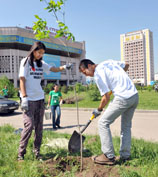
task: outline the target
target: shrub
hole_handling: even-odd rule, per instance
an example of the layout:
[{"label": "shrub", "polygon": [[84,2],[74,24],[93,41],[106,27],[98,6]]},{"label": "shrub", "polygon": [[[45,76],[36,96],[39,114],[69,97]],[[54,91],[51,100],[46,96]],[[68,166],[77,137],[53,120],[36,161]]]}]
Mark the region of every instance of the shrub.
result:
[{"label": "shrub", "polygon": [[85,88],[86,87],[81,84],[82,83],[77,83],[75,87],[76,89],[77,94],[78,93],[86,90]]},{"label": "shrub", "polygon": [[148,91],[151,92],[152,88],[153,90],[152,86],[147,86]]},{"label": "shrub", "polygon": [[49,83],[49,85],[48,83],[44,89],[44,92],[48,94],[52,89],[54,87],[54,83]]},{"label": "shrub", "polygon": [[97,101],[101,99],[100,93],[96,85],[97,84],[90,84],[89,87],[89,91],[88,91],[90,99],[90,100],[95,101]]},{"label": "shrub", "polygon": [[68,91],[73,91],[74,87],[72,86],[68,86]]},{"label": "shrub", "polygon": [[61,92],[65,93],[65,95],[68,91],[68,87],[65,85],[64,84],[61,88]]},{"label": "shrub", "polygon": [[16,93],[17,96],[17,92],[16,89],[15,89],[13,84],[6,76],[2,76],[0,79],[0,90],[2,90],[6,85],[8,89],[8,97],[12,98]]}]

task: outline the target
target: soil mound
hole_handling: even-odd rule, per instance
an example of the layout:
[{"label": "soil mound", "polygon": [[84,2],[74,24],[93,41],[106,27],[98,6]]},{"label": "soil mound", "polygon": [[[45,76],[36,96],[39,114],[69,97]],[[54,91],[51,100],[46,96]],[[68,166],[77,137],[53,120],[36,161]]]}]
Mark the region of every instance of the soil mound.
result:
[{"label": "soil mound", "polygon": [[104,165],[94,164],[90,157],[84,157],[83,160],[83,169],[84,170],[80,171],[80,157],[69,156],[67,157],[62,157],[55,159],[52,158],[44,162],[45,175],[42,177],[46,177],[48,173],[49,174],[54,177],[63,176],[68,176],[67,173],[68,172],[72,171],[72,169],[75,165],[76,169],[76,172],[75,170],[74,175],[76,177],[120,177],[118,170],[116,166],[108,166]]}]

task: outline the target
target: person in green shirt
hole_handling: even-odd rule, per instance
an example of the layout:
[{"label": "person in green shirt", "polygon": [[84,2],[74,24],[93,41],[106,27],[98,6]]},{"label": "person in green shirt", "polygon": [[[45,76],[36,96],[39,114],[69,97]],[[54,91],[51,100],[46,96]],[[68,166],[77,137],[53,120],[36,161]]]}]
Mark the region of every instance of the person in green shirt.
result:
[{"label": "person in green shirt", "polygon": [[[53,129],[61,128],[60,123],[61,111],[60,106],[62,103],[62,95],[60,91],[59,92],[59,87],[56,83],[53,88],[55,89],[49,92],[48,107],[51,106],[52,117]],[[57,119],[56,116],[56,112],[57,114]]]},{"label": "person in green shirt", "polygon": [[2,94],[3,92],[4,97],[7,98],[8,98],[8,89],[6,85],[1,91]]}]

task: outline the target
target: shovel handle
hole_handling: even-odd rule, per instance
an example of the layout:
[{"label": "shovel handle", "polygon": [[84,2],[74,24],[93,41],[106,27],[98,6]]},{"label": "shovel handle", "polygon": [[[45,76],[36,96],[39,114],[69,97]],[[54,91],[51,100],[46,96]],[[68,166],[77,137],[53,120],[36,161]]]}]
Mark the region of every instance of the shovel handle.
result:
[{"label": "shovel handle", "polygon": [[91,122],[95,117],[95,115],[93,114],[90,119],[81,131],[81,135],[89,125]]},{"label": "shovel handle", "polygon": [[92,120],[89,120],[86,125],[85,125],[81,131],[81,135],[89,125],[90,124]]}]

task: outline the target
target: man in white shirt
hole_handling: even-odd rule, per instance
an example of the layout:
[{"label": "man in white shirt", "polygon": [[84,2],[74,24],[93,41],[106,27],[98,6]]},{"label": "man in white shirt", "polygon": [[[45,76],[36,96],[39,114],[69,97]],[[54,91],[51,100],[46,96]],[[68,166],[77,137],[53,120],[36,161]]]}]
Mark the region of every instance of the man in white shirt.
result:
[{"label": "man in white shirt", "polygon": [[103,109],[108,103],[110,99],[110,94],[107,92],[112,91],[114,98],[110,103],[98,122],[99,133],[101,141],[101,147],[103,154],[93,157],[92,158],[95,163],[108,165],[112,165],[116,162],[112,140],[112,134],[111,136],[110,126],[115,120],[117,118],[121,115],[121,132],[120,155],[120,159],[124,160],[128,160],[130,158],[131,138],[131,131],[132,119],[133,115],[138,103],[138,93],[133,83],[126,73],[128,69],[129,65],[126,63],[118,61],[110,60],[105,61],[97,65],[90,60],[84,58],[80,63],[79,68],[80,72],[87,76],[94,77],[96,83],[102,97],[99,107],[92,112],[96,117],[100,115]]}]

